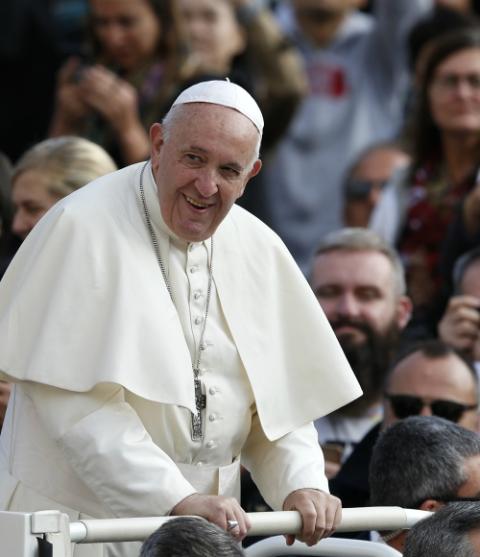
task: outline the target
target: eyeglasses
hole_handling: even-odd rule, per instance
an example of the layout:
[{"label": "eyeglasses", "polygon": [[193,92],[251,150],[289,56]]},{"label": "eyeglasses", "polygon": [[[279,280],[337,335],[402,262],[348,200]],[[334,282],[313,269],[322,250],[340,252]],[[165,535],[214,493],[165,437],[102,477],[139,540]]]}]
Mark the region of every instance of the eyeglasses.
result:
[{"label": "eyeglasses", "polygon": [[480,74],[473,73],[471,74],[462,75],[454,74],[446,74],[438,76],[433,79],[432,85],[442,92],[451,92],[458,88],[459,84],[464,82],[468,84],[471,89],[475,92],[480,92]]},{"label": "eyeglasses", "polygon": [[367,198],[372,189],[377,188],[380,190],[384,188],[388,181],[386,180],[382,181],[364,180],[350,179],[346,184],[344,192],[347,199],[362,199]]},{"label": "eyeglasses", "polygon": [[430,407],[432,414],[436,416],[444,418],[455,423],[459,421],[465,411],[477,409],[477,404],[468,405],[454,401],[442,399],[434,400],[428,402],[420,397],[409,395],[384,393],[384,395],[390,402],[394,413],[397,418],[401,419],[419,414],[425,406]]}]

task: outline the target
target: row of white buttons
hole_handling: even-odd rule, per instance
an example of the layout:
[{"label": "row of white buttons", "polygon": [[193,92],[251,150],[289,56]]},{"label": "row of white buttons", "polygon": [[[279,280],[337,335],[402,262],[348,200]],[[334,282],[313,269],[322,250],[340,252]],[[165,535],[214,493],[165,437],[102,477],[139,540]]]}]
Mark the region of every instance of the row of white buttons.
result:
[{"label": "row of white buttons", "polygon": [[[194,301],[199,302],[205,297],[204,292],[202,289],[197,288],[192,295]],[[188,269],[190,274],[194,274],[200,271],[200,265],[196,264],[192,264]],[[217,448],[217,443],[210,439],[205,445],[206,448],[211,450]],[[201,325],[204,320],[204,315],[196,315],[193,320],[196,325]],[[216,387],[212,386],[208,388],[208,393],[213,397],[218,391]],[[214,413],[208,414],[208,420],[212,422],[216,421],[219,417]],[[201,244],[190,243],[188,249],[191,253],[195,248]],[[199,371],[199,375],[202,376],[209,371],[203,366]],[[204,341],[204,343],[200,346],[201,350],[205,350],[210,343],[208,341]],[[199,461],[195,464],[200,467],[204,465],[205,461]],[[197,302],[197,307],[199,308]]]},{"label": "row of white buttons", "polygon": [[[205,444],[206,448],[211,450],[217,448],[218,446],[216,442],[212,440],[210,440]],[[200,467],[204,465],[204,461],[198,461],[195,465]]]}]

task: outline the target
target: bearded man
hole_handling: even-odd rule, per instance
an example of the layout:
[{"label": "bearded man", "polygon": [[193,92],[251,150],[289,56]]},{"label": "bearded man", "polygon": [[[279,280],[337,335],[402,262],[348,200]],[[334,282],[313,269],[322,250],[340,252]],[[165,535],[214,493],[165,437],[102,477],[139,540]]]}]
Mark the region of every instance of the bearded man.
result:
[{"label": "bearded man", "polygon": [[314,260],[311,277],[311,286],[335,333],[364,392],[363,396],[326,417],[316,420],[315,424],[327,461],[327,475],[332,478],[353,448],[382,416],[381,396],[385,377],[396,349],[400,333],[408,322],[412,307],[410,299],[405,295],[405,283],[403,267],[396,253],[375,232],[359,228],[345,228],[327,235],[319,247]]}]

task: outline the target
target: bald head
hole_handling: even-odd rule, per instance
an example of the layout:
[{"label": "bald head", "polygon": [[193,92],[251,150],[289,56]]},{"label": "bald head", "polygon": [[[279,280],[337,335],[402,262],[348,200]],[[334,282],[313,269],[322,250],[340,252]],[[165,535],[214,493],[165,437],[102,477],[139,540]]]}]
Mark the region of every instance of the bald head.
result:
[{"label": "bald head", "polygon": [[432,401],[451,401],[469,408],[460,413],[457,423],[468,429],[478,430],[478,413],[476,409],[478,402],[478,386],[474,370],[453,350],[442,343],[435,341],[426,345],[425,349],[420,348],[411,352],[394,366],[387,379],[386,392],[391,398],[387,397],[385,401],[385,426],[406,416],[399,415],[395,408],[395,395],[406,395],[420,399],[424,404],[419,411],[419,415],[432,415],[433,409],[431,405]]}]

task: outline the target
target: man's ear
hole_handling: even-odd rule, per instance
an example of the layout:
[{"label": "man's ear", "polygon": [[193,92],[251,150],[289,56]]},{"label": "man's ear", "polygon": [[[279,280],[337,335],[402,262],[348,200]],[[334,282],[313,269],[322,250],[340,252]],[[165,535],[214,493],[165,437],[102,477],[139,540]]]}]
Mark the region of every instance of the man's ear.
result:
[{"label": "man's ear", "polygon": [[397,323],[401,330],[407,325],[411,317],[413,306],[411,299],[406,295],[400,297],[397,303]]},{"label": "man's ear", "polygon": [[475,419],[476,419],[475,426],[474,432],[475,431],[480,434],[480,414],[477,412]]},{"label": "man's ear", "polygon": [[150,133],[149,131],[151,146],[151,162],[153,170],[156,171],[158,167],[158,156],[162,147],[164,143],[164,134],[162,124],[158,123],[154,123],[150,128]]},{"label": "man's ear", "polygon": [[257,175],[260,171],[262,167],[262,161],[258,158],[253,165],[253,166],[247,177],[247,178],[240,193],[240,196],[243,195],[245,188],[251,178]]},{"label": "man's ear", "polygon": [[259,159],[257,159],[254,164],[249,174],[248,179],[250,179],[255,176],[259,173],[262,167],[262,161]]},{"label": "man's ear", "polygon": [[419,510],[423,510],[432,512],[436,512],[437,511],[444,506],[444,503],[438,501],[434,499],[428,499],[424,501],[423,501],[419,507]]}]

